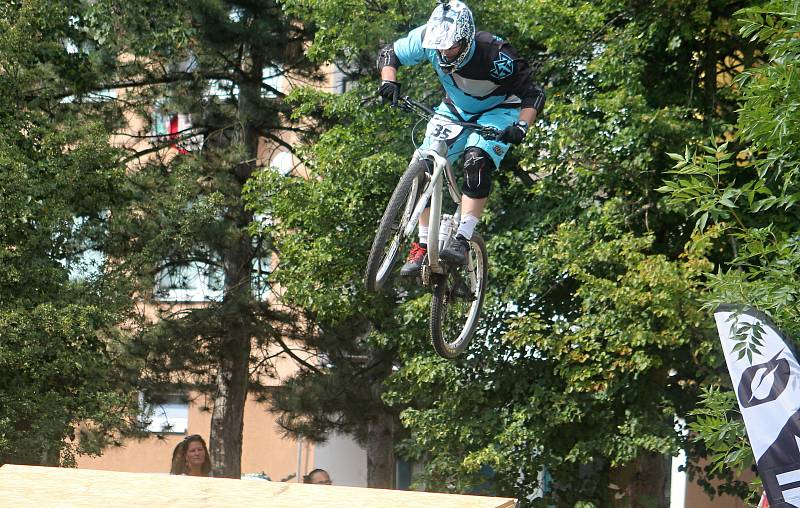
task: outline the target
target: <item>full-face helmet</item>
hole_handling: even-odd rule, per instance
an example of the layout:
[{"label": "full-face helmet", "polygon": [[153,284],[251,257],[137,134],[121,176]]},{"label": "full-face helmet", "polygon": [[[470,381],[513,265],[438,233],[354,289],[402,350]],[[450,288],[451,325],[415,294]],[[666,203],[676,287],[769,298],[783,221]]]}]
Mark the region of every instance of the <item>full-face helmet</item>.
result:
[{"label": "full-face helmet", "polygon": [[[469,53],[474,43],[474,37],[476,31],[472,13],[466,4],[458,0],[444,0],[436,7],[428,20],[422,45],[425,49],[436,49],[439,56],[439,65],[444,72],[451,74],[460,66]],[[457,54],[447,56],[443,53],[457,45],[461,45]]]}]

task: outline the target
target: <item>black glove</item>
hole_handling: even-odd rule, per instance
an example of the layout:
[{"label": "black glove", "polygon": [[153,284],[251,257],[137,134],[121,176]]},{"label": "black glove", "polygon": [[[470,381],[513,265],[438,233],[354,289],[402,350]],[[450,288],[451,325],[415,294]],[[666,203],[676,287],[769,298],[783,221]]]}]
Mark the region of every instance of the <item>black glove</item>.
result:
[{"label": "black glove", "polygon": [[500,136],[500,141],[516,145],[522,142],[527,132],[528,128],[527,123],[523,122],[516,122],[504,129]]},{"label": "black glove", "polygon": [[389,103],[390,101],[393,106],[397,104],[398,99],[400,95],[400,90],[401,86],[399,82],[387,80],[383,80],[378,90],[378,94],[382,97],[384,103]]}]

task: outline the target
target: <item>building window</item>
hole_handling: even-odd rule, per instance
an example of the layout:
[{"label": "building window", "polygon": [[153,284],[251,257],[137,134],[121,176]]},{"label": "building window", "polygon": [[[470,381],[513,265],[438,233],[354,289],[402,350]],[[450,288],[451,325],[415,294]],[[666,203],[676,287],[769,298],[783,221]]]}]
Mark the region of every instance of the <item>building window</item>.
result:
[{"label": "building window", "polygon": [[262,84],[265,85],[261,96],[268,98],[276,98],[277,96],[272,89],[276,90],[283,93],[282,84],[283,71],[278,67],[272,66],[264,67],[263,73]]},{"label": "building window", "polygon": [[194,262],[186,264],[166,267],[157,273],[155,295],[160,301],[187,302],[221,301],[223,295],[224,277],[221,269],[215,266],[200,262]]},{"label": "building window", "polygon": [[253,294],[256,299],[260,301],[265,301],[271,292],[269,276],[272,271],[272,265],[273,259],[271,253],[266,256],[254,259],[253,264],[252,282]]},{"label": "building window", "polygon": [[166,136],[169,131],[169,119],[170,115],[161,111],[160,109],[156,109],[153,113],[151,119],[151,135],[156,136]]},{"label": "building window", "polygon": [[190,138],[186,137],[187,133],[192,127],[191,119],[189,115],[170,112],[157,107],[151,117],[151,135],[157,137],[166,137],[176,142],[170,145],[170,146],[185,155],[190,150],[200,145],[201,141],[197,135]]},{"label": "building window", "polygon": [[208,81],[208,88],[206,92],[206,97],[211,98],[215,98],[221,100],[230,100],[234,101],[238,99],[239,91],[239,87],[232,80],[217,79]]},{"label": "building window", "polygon": [[144,395],[140,392],[140,406],[142,409],[141,420],[146,426],[146,430],[153,433],[186,433],[188,429],[189,405],[188,397],[182,394],[170,394],[154,397],[153,400],[145,400]]},{"label": "building window", "polygon": [[118,98],[118,93],[116,89],[104,89],[97,91],[90,91],[78,96],[72,95],[65,97],[60,100],[60,104],[83,103],[97,103],[115,100]]},{"label": "building window", "polygon": [[[65,248],[65,257],[60,260],[62,264],[68,271],[69,281],[76,282],[97,278],[102,274],[106,260],[105,254],[99,250],[92,248],[97,246],[87,233],[87,228],[94,228],[98,226],[90,223],[90,218],[84,217],[73,217]],[[108,211],[100,212],[99,220],[104,221],[108,218]],[[104,228],[104,223],[99,226]]]},{"label": "building window", "polygon": [[[216,79],[208,81],[208,86],[205,97],[223,100],[237,101],[239,97],[240,88],[234,81],[227,79]],[[277,98],[275,91],[283,92],[283,71],[278,67],[268,66],[263,69],[262,80],[262,97],[267,98]]]}]

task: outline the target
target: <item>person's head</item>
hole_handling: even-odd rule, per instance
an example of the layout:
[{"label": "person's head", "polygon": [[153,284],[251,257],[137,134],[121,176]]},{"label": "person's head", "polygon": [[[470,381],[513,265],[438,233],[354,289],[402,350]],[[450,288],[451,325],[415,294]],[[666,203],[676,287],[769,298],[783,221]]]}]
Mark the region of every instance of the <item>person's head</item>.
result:
[{"label": "person's head", "polygon": [[211,469],[211,462],[206,443],[200,435],[195,434],[185,437],[175,448],[173,452],[170,474],[180,475],[208,476]]},{"label": "person's head", "polygon": [[331,485],[331,480],[328,472],[323,469],[314,469],[303,477],[303,482],[307,484],[327,485]]},{"label": "person's head", "polygon": [[472,13],[466,4],[458,0],[440,0],[439,5],[435,8],[426,25],[425,34],[422,44],[424,48],[437,50],[440,68],[447,73],[452,73],[462,64],[469,54],[474,44],[474,39],[476,31]]}]

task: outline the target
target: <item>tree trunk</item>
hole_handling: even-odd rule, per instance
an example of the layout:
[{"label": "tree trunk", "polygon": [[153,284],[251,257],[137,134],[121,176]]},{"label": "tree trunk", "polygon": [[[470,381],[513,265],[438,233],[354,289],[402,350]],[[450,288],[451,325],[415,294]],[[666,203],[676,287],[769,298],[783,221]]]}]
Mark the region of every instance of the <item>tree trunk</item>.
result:
[{"label": "tree trunk", "polygon": [[244,408],[248,389],[250,342],[249,336],[238,337],[232,332],[230,337],[225,339],[226,343],[221,350],[216,378],[216,388],[211,421],[210,448],[213,476],[218,477],[241,478],[241,462]]},{"label": "tree trunk", "polygon": [[635,461],[627,466],[612,473],[612,483],[618,487],[614,507],[625,508],[669,508],[669,478],[670,464],[669,457],[658,453],[643,453]]},{"label": "tree trunk", "polygon": [[[394,488],[394,415],[388,411],[382,411],[371,418],[367,425],[367,483],[369,488],[377,488],[390,489]],[[368,377],[375,406],[383,407],[381,397],[384,390],[384,383],[391,373],[391,360],[394,353],[373,349],[369,355],[369,362],[372,366],[371,373]]]},{"label": "tree trunk", "polygon": [[384,413],[368,423],[367,462],[367,486],[371,488],[377,488],[390,489],[394,488],[394,455],[393,451],[394,443],[393,427],[394,423],[394,416],[388,413]]},{"label": "tree trunk", "polygon": [[229,332],[220,350],[211,427],[211,451],[213,476],[241,478],[241,464],[244,409],[248,392],[251,340],[248,323],[244,317],[249,315],[253,298],[251,288],[253,249],[247,228],[253,216],[245,210],[240,191],[255,169],[260,139],[255,125],[257,108],[253,103],[260,97],[261,83],[265,59],[260,51],[250,47],[249,72],[240,85],[239,106],[239,119],[242,123],[245,135],[246,160],[231,169],[238,185],[239,201],[230,212],[233,219],[231,246],[223,253],[225,272],[225,294],[223,302],[225,321],[222,327]]},{"label": "tree trunk", "polygon": [[[218,361],[216,377],[216,388],[211,423],[211,434],[210,439],[213,476],[236,478],[241,478],[241,461],[244,409],[248,392],[251,338],[246,317],[250,296],[250,264],[252,255],[249,238],[239,225],[238,238],[224,254],[225,280],[225,295],[223,299],[222,328],[227,331],[227,336],[223,337],[218,354]],[[246,213],[243,209],[239,211],[240,218],[236,222],[246,222]]]}]

